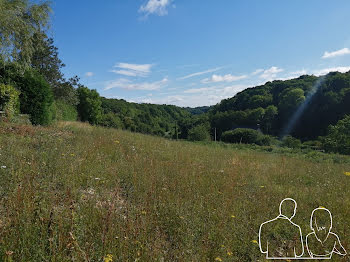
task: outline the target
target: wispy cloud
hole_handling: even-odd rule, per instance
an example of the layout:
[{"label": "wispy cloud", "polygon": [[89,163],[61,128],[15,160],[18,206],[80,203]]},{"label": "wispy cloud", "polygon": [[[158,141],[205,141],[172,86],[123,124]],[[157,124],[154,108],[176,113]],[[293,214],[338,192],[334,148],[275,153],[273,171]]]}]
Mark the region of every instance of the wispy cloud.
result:
[{"label": "wispy cloud", "polygon": [[129,90],[156,90],[161,89],[161,88],[166,86],[168,82],[168,78],[166,77],[162,79],[163,80],[152,82],[146,82],[136,83],[124,78],[118,79],[114,81],[110,81],[106,83],[104,90],[109,90],[115,88],[119,88]]},{"label": "wispy cloud", "polygon": [[264,79],[268,81],[273,79],[277,77],[277,74],[285,70],[282,69],[274,66],[271,67],[271,68],[264,70],[260,76],[260,78]]},{"label": "wispy cloud", "polygon": [[350,66],[345,66],[341,67],[336,67],[326,68],[318,70],[313,71],[313,74],[317,76],[324,75],[325,75],[331,72],[339,72],[344,73],[350,71]]},{"label": "wispy cloud", "polygon": [[350,54],[350,49],[348,48],[344,48],[336,51],[330,52],[326,51],[322,57],[323,59],[332,58],[340,56],[342,56]]},{"label": "wispy cloud", "polygon": [[91,77],[95,74],[92,72],[86,72],[85,75],[87,77]]},{"label": "wispy cloud", "polygon": [[219,67],[215,68],[204,71],[194,73],[178,78],[178,80],[182,80],[190,78],[197,76],[198,76],[214,72],[219,70],[223,68],[222,67]]},{"label": "wispy cloud", "polygon": [[214,74],[209,78],[204,79],[200,82],[205,83],[209,83],[226,82],[232,82],[240,80],[247,78],[247,75],[235,76],[230,74],[222,75],[218,75]]},{"label": "wispy cloud", "polygon": [[259,69],[255,70],[255,71],[250,74],[252,75],[256,75],[261,73],[265,70],[263,69]]},{"label": "wispy cloud", "polygon": [[113,67],[117,69],[114,69],[110,71],[117,74],[128,76],[139,77],[144,77],[148,76],[151,71],[153,64],[135,64],[123,63],[119,63]]},{"label": "wispy cloud", "polygon": [[148,0],[147,3],[146,3],[139,8],[139,12],[142,13],[144,13],[146,17],[152,14],[154,14],[160,16],[164,16],[168,14],[168,8],[173,1],[171,0]]}]

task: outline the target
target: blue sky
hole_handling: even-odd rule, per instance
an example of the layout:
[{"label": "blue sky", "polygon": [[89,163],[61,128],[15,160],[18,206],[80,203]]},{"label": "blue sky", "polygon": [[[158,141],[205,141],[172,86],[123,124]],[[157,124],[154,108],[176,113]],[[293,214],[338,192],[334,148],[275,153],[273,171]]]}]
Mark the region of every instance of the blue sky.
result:
[{"label": "blue sky", "polygon": [[305,74],[321,75],[331,71],[350,71],[350,0],[295,0],[291,1],[271,0],[115,0],[94,1],[90,0],[55,0],[53,4],[52,27],[50,31],[60,52],[60,57],[66,65],[64,72],[66,77],[77,75],[81,78],[81,82],[92,89],[96,89],[103,96],[111,98],[121,98],[128,101],[163,104],[174,104],[180,106],[195,106],[212,105],[227,97],[231,97],[243,89],[277,79],[289,79]]}]

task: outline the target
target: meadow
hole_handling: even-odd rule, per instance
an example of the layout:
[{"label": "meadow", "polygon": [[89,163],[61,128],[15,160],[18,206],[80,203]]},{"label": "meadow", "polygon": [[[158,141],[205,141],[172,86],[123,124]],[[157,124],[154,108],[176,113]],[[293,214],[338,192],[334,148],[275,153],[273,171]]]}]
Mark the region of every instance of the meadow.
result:
[{"label": "meadow", "polygon": [[[279,203],[284,197],[292,197],[299,203],[294,222],[300,225],[304,236],[310,232],[309,221],[312,210],[320,205],[329,208],[333,215],[333,231],[338,234],[345,249],[350,253],[350,175],[350,157],[335,158],[325,154],[320,158],[307,158],[297,153],[276,153],[212,143],[205,144],[171,140],[119,130],[96,127],[76,122],[61,122],[49,127],[39,127],[1,123],[0,131],[0,261],[228,261],[266,261],[258,248],[258,231],[261,223],[277,216]],[[332,261],[349,261],[350,256],[342,258],[334,256]]]}]

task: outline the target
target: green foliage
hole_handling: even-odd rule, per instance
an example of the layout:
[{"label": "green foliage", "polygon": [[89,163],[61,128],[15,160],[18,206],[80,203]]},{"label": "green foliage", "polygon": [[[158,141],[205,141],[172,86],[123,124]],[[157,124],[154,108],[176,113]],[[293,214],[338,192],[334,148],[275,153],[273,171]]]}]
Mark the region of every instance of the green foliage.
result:
[{"label": "green foliage", "polygon": [[81,121],[87,121],[92,124],[95,125],[99,124],[102,118],[102,106],[101,108],[102,103],[101,98],[96,90],[91,90],[86,87],[80,86],[77,90],[79,101],[78,105],[77,106],[79,116]]},{"label": "green foliage", "polygon": [[288,136],[283,137],[281,145],[284,147],[293,148],[300,148],[301,146],[301,141],[299,139],[295,138],[290,135],[286,135]]},{"label": "green foliage", "polygon": [[52,107],[54,121],[76,121],[78,118],[78,114],[77,109],[76,107],[69,104],[64,101],[60,100],[55,100]]},{"label": "green foliage", "polygon": [[0,84],[0,111],[4,111],[7,118],[10,120],[16,115],[18,114],[19,110],[19,96],[20,92],[12,86],[10,85]]},{"label": "green foliage", "polygon": [[350,154],[350,115],[346,115],[344,119],[337,121],[339,122],[335,125],[330,125],[329,128],[328,135],[322,138],[321,138],[323,145],[323,146],[327,152],[335,152],[343,154]]},{"label": "green foliage", "polygon": [[50,85],[53,90],[60,88],[64,81],[63,76],[61,69],[65,66],[59,58],[58,55],[58,48],[54,46],[54,41],[52,38],[48,38],[44,32],[35,32],[32,38],[33,44],[35,47],[32,54],[30,66],[38,71],[47,81]]},{"label": "green foliage", "polygon": [[256,130],[247,128],[236,128],[236,129],[224,132],[221,137],[221,140],[225,142],[232,143],[257,144],[260,145],[266,145],[270,144],[270,139],[266,136],[262,135],[262,133]]},{"label": "green foliage", "polygon": [[35,48],[35,44],[33,40],[33,35],[48,26],[50,9],[49,2],[42,2],[38,4],[31,3],[27,0],[18,0],[14,1],[10,0],[0,0],[0,7],[0,55],[6,59],[18,61],[25,65],[29,65]]},{"label": "green foliage", "polygon": [[116,128],[120,129],[124,128],[124,126],[122,120],[119,118],[117,114],[110,112],[106,114],[103,114],[102,119],[100,123],[100,125],[108,127]]},{"label": "green foliage", "polygon": [[47,125],[51,123],[53,119],[52,110],[52,104],[54,100],[52,91],[49,85],[45,79],[37,72],[32,70],[27,70],[22,78],[21,77],[17,83],[21,93],[20,96],[20,106],[21,112],[25,114],[29,114],[31,122],[35,125]]},{"label": "green foliage", "polygon": [[188,139],[192,141],[209,141],[210,139],[210,134],[206,125],[202,124],[194,127],[189,130],[188,135]]}]

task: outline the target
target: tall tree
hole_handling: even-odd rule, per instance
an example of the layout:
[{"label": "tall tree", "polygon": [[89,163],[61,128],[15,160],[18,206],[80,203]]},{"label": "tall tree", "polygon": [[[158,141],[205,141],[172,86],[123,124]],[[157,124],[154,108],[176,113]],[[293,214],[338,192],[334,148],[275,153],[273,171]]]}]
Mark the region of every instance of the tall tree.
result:
[{"label": "tall tree", "polygon": [[35,48],[33,40],[33,36],[34,34],[43,30],[49,26],[49,15],[51,10],[50,7],[49,2],[46,1],[39,4],[32,3],[28,0],[0,0],[0,55],[7,60],[15,61],[19,61],[24,65],[30,65],[31,59]]}]

